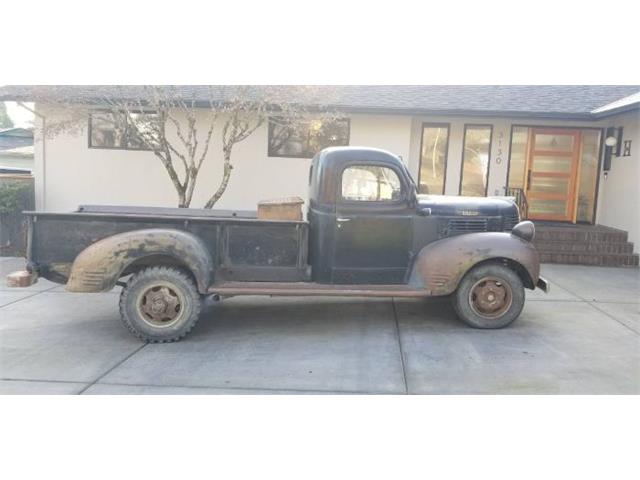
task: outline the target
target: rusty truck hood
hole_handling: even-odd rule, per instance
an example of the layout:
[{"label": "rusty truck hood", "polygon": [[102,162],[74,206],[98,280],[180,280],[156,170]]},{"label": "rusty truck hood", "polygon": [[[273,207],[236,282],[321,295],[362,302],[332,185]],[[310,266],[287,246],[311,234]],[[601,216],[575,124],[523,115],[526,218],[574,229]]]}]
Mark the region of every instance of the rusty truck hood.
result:
[{"label": "rusty truck hood", "polygon": [[434,215],[455,216],[459,215],[470,216],[496,216],[508,214],[516,211],[517,208],[514,202],[508,197],[472,197],[458,196],[436,195],[417,195],[419,207],[424,208],[429,207]]}]

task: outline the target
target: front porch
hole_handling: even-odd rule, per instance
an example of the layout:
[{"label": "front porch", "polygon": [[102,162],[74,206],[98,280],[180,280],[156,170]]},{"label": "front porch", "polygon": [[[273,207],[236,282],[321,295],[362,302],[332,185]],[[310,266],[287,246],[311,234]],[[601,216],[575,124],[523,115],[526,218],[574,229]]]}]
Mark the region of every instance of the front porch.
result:
[{"label": "front porch", "polygon": [[[534,124],[524,124],[522,120],[500,121],[487,118],[475,123],[451,119],[421,122],[419,160],[416,168],[420,193],[476,196],[506,195],[514,198],[520,210],[521,218],[534,221],[537,228],[536,244],[544,262],[608,266],[638,266],[638,255],[634,253],[634,240],[638,244],[637,233],[632,227],[627,233],[627,222],[610,223],[606,221],[611,214],[611,196],[622,194],[607,184],[607,176],[615,148],[605,146],[605,137],[610,137],[610,131],[623,131],[604,125],[555,121],[538,121]],[[630,163],[628,159],[615,161],[615,169],[621,168],[617,164]],[[616,209],[625,198],[615,198]]]},{"label": "front porch", "polygon": [[523,189],[517,188],[508,188],[507,195],[514,198],[521,214],[522,220],[532,220],[536,227],[536,235],[534,242],[539,252],[543,263],[569,264],[620,267],[638,267],[640,262],[638,254],[634,253],[634,244],[630,242],[628,232],[623,230],[597,224],[593,225],[586,223],[573,223],[564,221],[539,220],[529,214],[529,202]]}]

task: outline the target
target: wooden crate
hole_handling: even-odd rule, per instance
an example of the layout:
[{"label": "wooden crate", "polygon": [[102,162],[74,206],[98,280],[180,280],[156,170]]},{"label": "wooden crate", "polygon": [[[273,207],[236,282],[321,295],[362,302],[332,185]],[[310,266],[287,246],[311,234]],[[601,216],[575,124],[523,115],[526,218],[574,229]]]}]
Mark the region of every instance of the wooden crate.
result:
[{"label": "wooden crate", "polygon": [[258,204],[258,219],[271,220],[303,221],[302,205],[304,204],[304,200],[298,197],[289,197],[287,198],[274,199],[261,201]]}]

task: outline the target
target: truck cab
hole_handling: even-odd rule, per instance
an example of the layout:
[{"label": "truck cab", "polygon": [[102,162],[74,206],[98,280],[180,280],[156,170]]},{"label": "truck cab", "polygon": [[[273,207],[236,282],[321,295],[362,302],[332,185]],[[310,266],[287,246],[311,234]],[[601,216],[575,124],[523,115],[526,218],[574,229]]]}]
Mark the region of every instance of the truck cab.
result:
[{"label": "truck cab", "polygon": [[352,147],[327,148],[314,157],[310,171],[310,181],[308,218],[310,227],[310,260],[314,281],[325,283],[348,284],[401,284],[407,282],[412,262],[420,250],[428,244],[447,237],[469,233],[510,231],[519,221],[518,209],[512,201],[500,198],[460,197],[425,195],[418,195],[416,186],[402,160],[397,156],[379,149]]}]

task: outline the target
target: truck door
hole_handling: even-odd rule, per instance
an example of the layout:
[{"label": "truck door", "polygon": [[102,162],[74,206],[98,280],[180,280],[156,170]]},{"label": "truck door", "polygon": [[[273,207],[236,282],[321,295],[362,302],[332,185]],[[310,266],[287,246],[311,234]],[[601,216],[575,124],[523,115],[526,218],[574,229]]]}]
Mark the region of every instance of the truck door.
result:
[{"label": "truck door", "polygon": [[410,207],[409,187],[400,171],[392,167],[373,164],[354,164],[346,166],[342,172],[340,185],[337,193],[334,249],[332,271],[332,282],[338,284],[392,284],[403,283],[409,262],[412,231],[411,226],[413,211]]}]

